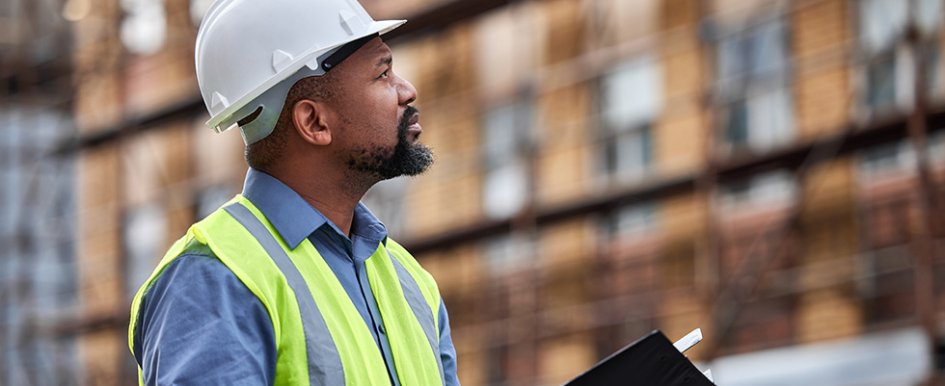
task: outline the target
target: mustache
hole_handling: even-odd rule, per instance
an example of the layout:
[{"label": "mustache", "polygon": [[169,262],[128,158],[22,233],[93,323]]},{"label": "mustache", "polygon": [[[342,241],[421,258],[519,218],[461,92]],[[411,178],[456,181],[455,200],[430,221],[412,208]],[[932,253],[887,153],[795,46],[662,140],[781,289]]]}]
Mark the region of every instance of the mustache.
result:
[{"label": "mustache", "polygon": [[408,105],[405,110],[399,122],[398,129],[405,132],[409,125],[409,121],[411,117],[415,114],[419,113],[420,110],[414,106]]}]

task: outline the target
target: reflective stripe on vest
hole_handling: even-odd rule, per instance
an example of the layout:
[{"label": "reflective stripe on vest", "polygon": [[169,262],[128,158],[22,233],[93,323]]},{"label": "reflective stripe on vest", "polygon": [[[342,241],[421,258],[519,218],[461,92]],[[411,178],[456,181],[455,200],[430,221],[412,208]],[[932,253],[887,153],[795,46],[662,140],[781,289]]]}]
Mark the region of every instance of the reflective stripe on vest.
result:
[{"label": "reflective stripe on vest", "polygon": [[310,291],[303,278],[289,257],[267,229],[247,208],[239,203],[235,203],[223,208],[248,230],[267,252],[284,276],[295,295],[301,316],[306,352],[308,356],[308,372],[310,385],[345,385],[344,373],[340,357],[325,321],[314,301]]},{"label": "reflective stripe on vest", "polygon": [[[400,262],[392,256],[388,256],[391,260],[395,268],[405,297],[416,319],[418,320],[424,331],[431,348],[438,358],[440,354],[439,339],[439,335],[436,322],[435,317],[423,296],[417,283]],[[437,360],[439,375],[442,383],[445,384],[445,379],[441,360]]]},{"label": "reflective stripe on vest", "polygon": [[[134,334],[141,301],[146,291],[166,267],[194,241],[205,245],[230,269],[263,304],[272,320],[277,350],[275,385],[311,384],[316,385],[384,385],[390,382],[383,358],[368,327],[334,274],[307,238],[295,249],[290,249],[271,225],[253,204],[241,196],[237,196],[222,208],[194,226],[169,251],[134,299],[129,330],[129,345],[134,353]],[[403,386],[443,384],[444,380],[440,357],[437,313],[440,305],[439,292],[432,278],[404,248],[389,238],[385,246],[381,244],[366,262],[366,272],[386,330],[398,379]]]}]

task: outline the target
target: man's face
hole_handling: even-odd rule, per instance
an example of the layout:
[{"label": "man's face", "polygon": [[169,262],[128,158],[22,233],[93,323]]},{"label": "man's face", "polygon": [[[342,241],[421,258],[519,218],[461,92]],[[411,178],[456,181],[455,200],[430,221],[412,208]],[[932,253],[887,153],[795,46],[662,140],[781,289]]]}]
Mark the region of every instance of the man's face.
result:
[{"label": "man's face", "polygon": [[419,111],[410,105],[416,98],[416,89],[407,81],[393,73],[391,49],[378,37],[367,43],[332,70],[336,79],[337,91],[330,105],[338,112],[341,123],[337,139],[339,156],[343,157],[349,168],[353,171],[369,174],[381,180],[404,175],[416,175],[427,169],[433,162],[431,149],[417,142],[422,130],[419,124]]}]

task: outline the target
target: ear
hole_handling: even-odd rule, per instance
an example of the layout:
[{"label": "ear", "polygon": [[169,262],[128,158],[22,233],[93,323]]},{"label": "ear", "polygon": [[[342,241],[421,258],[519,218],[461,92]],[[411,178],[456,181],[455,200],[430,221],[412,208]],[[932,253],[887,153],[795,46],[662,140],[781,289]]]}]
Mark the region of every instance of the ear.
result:
[{"label": "ear", "polygon": [[321,103],[306,99],[302,99],[295,103],[292,110],[292,117],[295,129],[302,138],[307,142],[314,145],[328,145],[332,142],[331,131],[328,123],[331,112],[329,108]]}]

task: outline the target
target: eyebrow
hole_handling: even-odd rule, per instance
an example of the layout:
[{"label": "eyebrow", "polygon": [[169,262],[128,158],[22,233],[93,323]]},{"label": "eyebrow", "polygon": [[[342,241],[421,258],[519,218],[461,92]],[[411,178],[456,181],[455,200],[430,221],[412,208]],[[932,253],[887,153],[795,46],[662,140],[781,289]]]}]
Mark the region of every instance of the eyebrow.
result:
[{"label": "eyebrow", "polygon": [[390,55],[386,55],[382,57],[376,62],[375,67],[380,67],[386,65],[390,65],[392,62],[392,56]]}]

